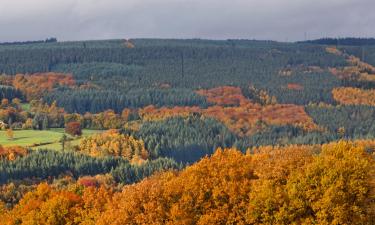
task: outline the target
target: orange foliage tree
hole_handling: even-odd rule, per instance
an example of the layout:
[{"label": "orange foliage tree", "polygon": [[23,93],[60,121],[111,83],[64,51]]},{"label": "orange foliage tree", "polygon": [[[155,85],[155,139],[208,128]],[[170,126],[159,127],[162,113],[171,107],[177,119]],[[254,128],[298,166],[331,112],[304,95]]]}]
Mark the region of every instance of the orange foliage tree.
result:
[{"label": "orange foliage tree", "polygon": [[345,105],[366,105],[375,106],[375,90],[365,90],[357,88],[347,87],[339,87],[341,88],[336,88],[332,90],[332,94],[334,99],[338,102]]},{"label": "orange foliage tree", "polygon": [[116,195],[112,204],[110,204],[108,209],[99,220],[97,224],[227,224],[235,224],[242,220],[247,206],[251,189],[251,182],[257,179],[252,164],[251,156],[242,155],[241,153],[233,150],[219,150],[210,158],[205,158],[201,162],[190,167],[179,174],[168,172],[144,181],[134,186],[127,186],[120,195]]},{"label": "orange foliage tree", "polygon": [[96,224],[96,221],[101,214],[105,211],[105,207],[112,199],[113,192],[111,190],[102,187],[96,188],[91,187],[82,189],[80,186],[72,187],[68,190],[59,190],[43,182],[42,184],[38,185],[35,191],[28,192],[14,208],[10,211],[0,209],[0,224],[39,224],[43,225],[52,224]]},{"label": "orange foliage tree", "polygon": [[217,104],[204,109],[197,107],[182,107],[166,108],[168,107],[156,108],[153,106],[149,106],[139,110],[139,113],[142,118],[146,120],[161,120],[169,117],[178,116],[187,116],[191,114],[198,113],[208,117],[212,117],[222,122],[231,130],[241,136],[250,135],[259,129],[257,125],[260,122],[271,125],[292,125],[301,127],[307,130],[311,130],[318,129],[318,126],[314,123],[312,118],[307,114],[303,106],[300,106],[292,104],[274,104],[272,99],[265,93],[259,92],[261,100],[266,104],[254,103],[242,95],[240,88],[232,87],[222,87],[209,90],[201,90],[197,92],[207,97],[209,102]]},{"label": "orange foliage tree", "polygon": [[18,157],[20,157],[24,156],[28,154],[28,150],[26,148],[18,146],[14,146],[4,147],[0,145],[0,159],[14,160]]},{"label": "orange foliage tree", "polygon": [[259,147],[254,154],[243,154],[234,149],[218,150],[213,156],[205,158],[180,172],[165,172],[146,179],[137,184],[125,186],[122,192],[116,193],[107,188],[96,188],[96,181],[89,177],[79,181],[89,187],[76,186],[65,190],[56,189],[46,184],[40,184],[36,190],[25,195],[19,203],[12,209],[1,208],[0,217],[5,224],[96,224],[100,225],[141,224],[374,224],[375,165],[374,158],[365,152],[362,145],[374,144],[371,142],[349,143],[344,141],[320,146]]},{"label": "orange foliage tree", "polygon": [[371,194],[371,190],[375,190],[372,164],[375,160],[369,157],[361,148],[345,142],[324,146],[320,155],[315,157],[313,149],[294,146],[282,149],[263,149],[253,156],[249,155],[244,155],[234,150],[219,150],[209,159],[207,158],[177,174],[171,172],[148,179],[136,185],[126,187],[121,194],[115,196],[108,209],[99,219],[97,224],[245,224],[370,224],[374,222],[371,210],[375,206]]},{"label": "orange foliage tree", "polygon": [[29,75],[21,74],[17,74],[12,81],[12,85],[16,88],[20,90],[25,94],[28,101],[35,99],[40,99],[45,91],[52,91],[57,85],[64,86],[68,86],[72,87],[75,86],[75,82],[71,74],[65,74],[49,72],[50,73],[38,73]]}]

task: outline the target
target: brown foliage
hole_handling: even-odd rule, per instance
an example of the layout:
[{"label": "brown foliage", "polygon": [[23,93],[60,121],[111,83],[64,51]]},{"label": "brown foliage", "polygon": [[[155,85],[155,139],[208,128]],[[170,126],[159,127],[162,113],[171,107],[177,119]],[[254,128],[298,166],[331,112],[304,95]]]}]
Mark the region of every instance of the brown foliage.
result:
[{"label": "brown foliage", "polygon": [[80,136],[82,135],[82,131],[81,124],[78,122],[70,122],[65,125],[65,132],[73,136]]}]

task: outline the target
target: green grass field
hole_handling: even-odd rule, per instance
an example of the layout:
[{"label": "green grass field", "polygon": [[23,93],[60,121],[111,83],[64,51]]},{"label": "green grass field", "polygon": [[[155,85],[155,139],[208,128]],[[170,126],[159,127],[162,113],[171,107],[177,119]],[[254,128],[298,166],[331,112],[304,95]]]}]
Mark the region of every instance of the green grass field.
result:
[{"label": "green grass field", "polygon": [[[36,144],[40,144],[40,146],[32,147],[32,149],[36,149],[41,148],[45,149],[60,150],[62,145],[58,142],[64,133],[64,129],[51,129],[49,130],[45,130],[41,131],[37,130],[18,130],[14,131],[14,136],[13,140],[9,140],[6,135],[4,131],[0,131],[0,144],[3,146],[17,146],[15,145],[26,147],[30,147]],[[91,135],[95,133],[102,132],[97,130],[89,130],[83,129],[83,137]],[[71,141],[71,145],[76,145],[79,143],[79,139],[74,139],[76,140]]]}]

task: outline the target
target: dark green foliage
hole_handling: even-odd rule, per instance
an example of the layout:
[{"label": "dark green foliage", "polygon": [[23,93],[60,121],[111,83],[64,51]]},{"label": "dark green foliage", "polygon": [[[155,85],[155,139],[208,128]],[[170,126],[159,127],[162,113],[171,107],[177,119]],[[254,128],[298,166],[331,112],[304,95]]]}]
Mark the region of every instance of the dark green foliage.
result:
[{"label": "dark green foliage", "polygon": [[24,99],[24,97],[20,91],[10,86],[0,85],[0,100],[5,98],[9,100],[11,100],[15,98]]},{"label": "dark green foliage", "polygon": [[[277,101],[280,103],[290,103],[302,105],[305,105],[309,103],[316,103],[323,102],[331,104],[336,104],[332,96],[332,89],[336,87],[341,86],[341,81],[331,74],[327,72],[323,73],[303,73],[297,74],[287,77],[280,77],[278,83],[281,84],[280,87],[273,89],[269,89],[269,93],[274,96],[277,96]],[[288,83],[300,84],[304,88],[301,90],[290,90],[286,87]]]},{"label": "dark green foliage", "polygon": [[[333,88],[341,86],[343,81],[341,81],[337,78],[331,74],[327,72],[321,73],[308,73],[298,72],[288,76],[280,76],[274,79],[273,81],[276,85],[272,88],[264,86],[263,89],[268,91],[270,96],[275,96],[278,103],[292,104],[305,105],[310,103],[314,103],[325,102],[331,104],[336,104],[332,96],[332,90]],[[258,95],[253,93],[247,86],[242,86],[241,88],[243,95],[255,102],[262,103]],[[288,84],[296,84],[301,86],[303,90],[296,90],[288,89]]]},{"label": "dark green foliage", "polygon": [[304,131],[303,129],[296,127],[286,125],[288,126],[270,126],[263,130],[257,132],[251,136],[238,139],[234,145],[234,146],[243,151],[250,147],[256,146],[267,145],[277,145],[300,144],[320,144],[335,140],[341,137],[336,134],[317,132],[318,131],[310,132]]},{"label": "dark green foliage", "polygon": [[13,161],[4,160],[0,161],[0,183],[5,183],[10,181],[29,178],[44,179],[61,175],[67,173],[71,173],[76,178],[87,175],[93,175],[112,172],[116,181],[127,183],[133,183],[142,179],[152,174],[157,171],[180,168],[180,165],[170,159],[159,159],[155,161],[150,161],[144,164],[138,166],[132,165],[125,159],[109,157],[103,158],[94,158],[86,155],[70,152],[60,152],[48,150],[32,151],[29,155],[17,159]]},{"label": "dark green foliage", "polygon": [[132,65],[128,65],[117,63],[90,62],[90,63],[63,64],[55,65],[52,70],[56,72],[68,73],[72,73],[75,79],[79,81],[95,80],[96,81],[108,80],[111,77],[116,77],[117,79],[121,79],[124,77],[132,77],[137,71],[142,69],[142,66]]},{"label": "dark green foliage", "polygon": [[62,106],[68,112],[76,112],[80,113],[91,112],[95,113],[104,111],[110,109],[112,109],[117,112],[121,112],[125,108],[137,108],[150,105],[161,106],[197,106],[206,107],[207,103],[205,98],[193,92],[192,90],[178,88],[180,89],[134,89],[124,93],[108,90],[85,90],[73,91],[69,90],[53,92],[45,97],[45,100],[49,103],[56,101],[58,106]]},{"label": "dark green foliage", "polygon": [[[289,96],[284,96],[283,85],[299,79],[302,83],[311,81],[310,76],[297,74],[296,77],[279,77],[279,71],[287,67],[298,67],[319,66],[325,70],[329,67],[341,66],[347,64],[342,57],[327,53],[323,47],[307,45],[288,44],[263,41],[234,40],[220,41],[196,40],[170,40],[148,39],[136,39],[132,41],[136,48],[126,48],[123,40],[83,42],[50,43],[41,45],[11,46],[0,46],[0,72],[11,74],[50,71],[60,71],[73,73],[79,84],[89,81],[98,85],[105,90],[115,91],[117,96],[127,95],[130,89],[154,89],[166,84],[174,88],[188,88],[192,90],[227,85],[241,86],[252,85],[260,89],[264,89],[272,93],[283,102],[294,102],[294,100],[287,100]],[[310,89],[306,88],[302,103],[308,102],[331,101],[326,89],[336,85],[334,79],[330,77],[323,87],[314,86]],[[60,105],[79,111],[73,105],[81,105],[80,99],[67,97]],[[317,96],[311,92],[324,89],[321,95]],[[136,98],[143,98],[141,90]],[[325,77],[327,72],[315,76]],[[55,97],[65,94],[58,92]],[[83,94],[78,91],[76,95]],[[85,105],[85,99],[81,104]],[[68,92],[75,92],[73,89]]]},{"label": "dark green foliage", "polygon": [[[123,130],[123,133],[131,134],[140,139],[144,140],[146,148],[150,151],[152,157],[156,158],[161,156],[174,158],[176,161],[187,162],[193,162],[203,157],[203,156],[212,154],[218,147],[229,147],[234,146],[243,152],[252,147],[263,145],[313,144],[320,144],[325,143],[343,138],[351,139],[358,138],[375,138],[375,108],[367,107],[340,107],[329,109],[309,106],[307,110],[314,119],[317,124],[323,127],[328,127],[327,131],[307,131],[300,128],[288,125],[284,126],[267,126],[263,129],[247,137],[238,137],[226,128],[225,126],[214,119],[194,117],[184,118],[177,117],[158,122],[146,122],[141,126],[139,131],[134,132]],[[343,135],[338,132],[340,127],[345,127],[345,134]]]},{"label": "dark green foliage", "polygon": [[365,106],[343,106],[329,107],[307,106],[306,109],[308,113],[314,120],[317,124],[328,129],[329,132],[333,134],[337,134],[340,127],[345,129],[345,137],[352,138],[375,138],[375,107]]},{"label": "dark green foliage", "polygon": [[210,118],[202,119],[192,116],[194,117],[183,118],[179,117],[167,119],[168,120],[157,122],[147,122],[143,124],[138,132],[132,133],[137,138],[141,139],[145,142],[146,150],[147,148],[153,158],[162,157],[169,157],[173,158],[177,161],[184,162],[193,162],[198,160],[204,156],[212,154],[218,147],[231,147],[236,140],[236,136],[229,131],[225,126],[215,120]]},{"label": "dark green foliage", "polygon": [[340,49],[349,54],[357,57],[363,61],[375,66],[375,46],[341,46]]},{"label": "dark green foliage", "polygon": [[32,122],[32,128],[36,130],[46,130],[50,128],[63,128],[64,126],[64,118],[63,114],[57,115],[54,117],[53,118],[48,115],[50,114],[45,113],[41,113],[37,112],[34,116]]},{"label": "dark green foliage", "polygon": [[18,45],[29,45],[34,44],[49,43],[53,43],[57,42],[57,39],[52,37],[51,38],[47,38],[46,40],[28,41],[18,42],[4,42],[0,43],[0,46]]},{"label": "dark green foliage", "polygon": [[318,44],[325,45],[337,45],[335,46],[342,45],[356,46],[369,45],[375,45],[375,39],[373,38],[322,38],[320,39],[312,40],[297,42],[300,43]]},{"label": "dark green foliage", "polygon": [[364,89],[375,89],[375,81],[365,81],[349,79],[343,79],[342,82],[342,86],[349,87],[354,87]]}]

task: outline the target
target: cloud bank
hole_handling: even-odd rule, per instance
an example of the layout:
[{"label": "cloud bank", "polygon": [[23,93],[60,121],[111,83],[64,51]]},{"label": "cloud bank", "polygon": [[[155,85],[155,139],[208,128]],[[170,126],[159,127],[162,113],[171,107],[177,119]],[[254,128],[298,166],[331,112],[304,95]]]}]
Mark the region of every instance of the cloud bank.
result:
[{"label": "cloud bank", "polygon": [[44,39],[48,37],[56,37],[60,40],[80,40],[97,39],[150,37],[167,38],[194,38],[217,39],[239,38],[248,39],[263,39],[285,41],[291,41],[324,37],[375,37],[375,13],[372,12],[375,7],[375,1],[371,0],[89,0],[0,0],[0,41],[19,41]]}]

